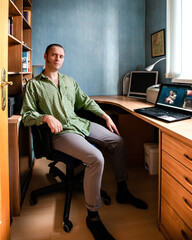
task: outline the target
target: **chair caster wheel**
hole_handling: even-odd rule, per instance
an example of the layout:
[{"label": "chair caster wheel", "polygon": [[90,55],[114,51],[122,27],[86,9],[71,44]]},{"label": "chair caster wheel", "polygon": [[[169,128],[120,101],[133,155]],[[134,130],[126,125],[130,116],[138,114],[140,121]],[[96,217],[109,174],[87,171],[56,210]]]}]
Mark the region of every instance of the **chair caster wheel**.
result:
[{"label": "chair caster wheel", "polygon": [[30,199],[30,205],[32,205],[33,207],[33,205],[37,204],[37,198],[34,198],[34,197]]},{"label": "chair caster wheel", "polygon": [[111,203],[111,198],[107,193],[106,191],[102,190],[101,191],[101,196],[103,199],[104,204],[106,205],[110,205]]},{"label": "chair caster wheel", "polygon": [[108,195],[107,197],[103,199],[104,204],[106,205],[110,205],[111,203],[111,199]]},{"label": "chair caster wheel", "polygon": [[69,233],[71,230],[73,226],[72,222],[70,220],[66,220],[68,221],[63,222],[63,228],[65,232]]}]

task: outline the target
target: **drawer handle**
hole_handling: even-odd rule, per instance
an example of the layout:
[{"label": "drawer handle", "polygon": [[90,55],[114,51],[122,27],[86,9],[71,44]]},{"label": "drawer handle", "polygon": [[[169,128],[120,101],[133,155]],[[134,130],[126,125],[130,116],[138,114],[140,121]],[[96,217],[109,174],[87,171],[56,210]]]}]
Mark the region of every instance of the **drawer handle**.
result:
[{"label": "drawer handle", "polygon": [[184,201],[187,207],[191,210],[192,210],[192,207],[186,198],[184,198]]},{"label": "drawer handle", "polygon": [[184,230],[181,230],[181,233],[183,237],[185,240],[189,240],[189,238]]},{"label": "drawer handle", "polygon": [[184,154],[185,158],[187,158],[187,160],[192,161],[192,157],[191,159],[187,154]]},{"label": "drawer handle", "polygon": [[184,178],[188,185],[192,186],[192,182],[186,177],[184,175]]}]

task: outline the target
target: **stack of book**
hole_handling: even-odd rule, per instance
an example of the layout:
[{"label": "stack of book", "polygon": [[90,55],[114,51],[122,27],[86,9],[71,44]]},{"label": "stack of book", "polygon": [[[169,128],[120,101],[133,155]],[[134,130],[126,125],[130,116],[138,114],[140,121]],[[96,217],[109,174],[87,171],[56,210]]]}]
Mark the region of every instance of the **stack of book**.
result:
[{"label": "stack of book", "polygon": [[30,51],[26,51],[28,52],[23,52],[22,57],[22,71],[25,72],[30,72]]},{"label": "stack of book", "polygon": [[8,34],[13,35],[13,17],[9,17],[8,22]]},{"label": "stack of book", "polygon": [[23,15],[24,17],[27,21],[30,26],[31,26],[31,11],[29,10],[23,10]]}]

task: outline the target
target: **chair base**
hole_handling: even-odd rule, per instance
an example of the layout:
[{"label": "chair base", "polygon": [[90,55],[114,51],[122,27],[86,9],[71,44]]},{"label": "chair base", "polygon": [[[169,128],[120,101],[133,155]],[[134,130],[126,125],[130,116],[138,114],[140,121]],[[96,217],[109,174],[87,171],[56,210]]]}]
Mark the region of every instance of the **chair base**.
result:
[{"label": "chair base", "polygon": [[[61,182],[59,183],[54,184],[32,191],[30,197],[30,204],[33,205],[37,204],[37,199],[39,196],[59,191],[65,191],[66,193],[65,204],[64,208],[63,221],[63,228],[65,232],[70,232],[73,226],[72,222],[69,219],[70,208],[73,190],[77,190],[83,192],[83,185],[81,181],[80,180],[82,179],[84,171],[83,171],[78,174],[74,176],[74,171],[75,170],[66,168],[66,176],[63,172],[53,165],[51,165],[50,168],[49,172],[54,178],[57,177],[61,178]],[[111,203],[111,199],[109,195],[103,190],[101,190],[101,197],[105,205],[110,205]]]}]

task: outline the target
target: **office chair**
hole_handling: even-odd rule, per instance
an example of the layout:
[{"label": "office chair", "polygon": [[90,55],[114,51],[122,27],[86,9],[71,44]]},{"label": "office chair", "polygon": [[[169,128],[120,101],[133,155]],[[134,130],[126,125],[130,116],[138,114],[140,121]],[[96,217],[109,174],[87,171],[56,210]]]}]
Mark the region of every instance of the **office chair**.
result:
[{"label": "office chair", "polygon": [[[57,150],[53,150],[51,146],[52,139],[52,134],[50,129],[47,124],[44,124],[39,126],[32,126],[33,145],[35,156],[36,158],[40,158],[45,157],[49,160],[53,160],[48,166],[50,167],[49,172],[51,174],[55,177],[59,177],[61,180],[61,182],[41,188],[37,190],[32,191],[30,197],[30,204],[34,206],[37,202],[37,197],[44,194],[58,191],[65,190],[66,194],[64,210],[63,219],[63,227],[66,232],[70,232],[73,226],[72,222],[69,219],[70,206],[72,197],[72,192],[75,187],[80,190],[84,191],[83,190],[82,181],[80,185],[74,183],[80,183],[80,180],[83,176],[84,171],[74,176],[74,169],[83,164],[81,161],[66,154]],[[111,199],[105,191],[101,190],[101,197],[105,205],[110,205]],[[55,166],[59,162],[63,162],[66,166],[66,173],[64,174],[60,169]]]}]

